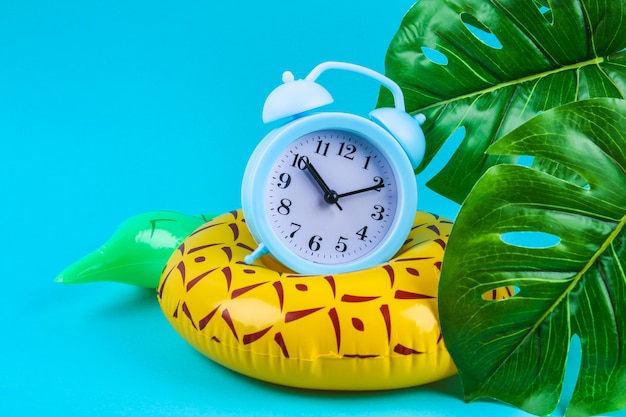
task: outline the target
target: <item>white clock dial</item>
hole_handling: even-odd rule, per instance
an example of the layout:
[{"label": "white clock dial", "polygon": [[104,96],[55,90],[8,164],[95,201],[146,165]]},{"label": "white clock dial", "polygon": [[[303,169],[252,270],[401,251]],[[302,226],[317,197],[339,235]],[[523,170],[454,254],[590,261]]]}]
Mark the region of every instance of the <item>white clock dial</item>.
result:
[{"label": "white clock dial", "polygon": [[365,138],[357,134],[340,130],[324,130],[305,135],[290,143],[274,162],[266,183],[264,204],[272,230],[292,252],[304,259],[317,263],[331,265],[346,263],[363,257],[383,242],[394,220],[398,206],[398,189],[391,166],[382,153]]}]

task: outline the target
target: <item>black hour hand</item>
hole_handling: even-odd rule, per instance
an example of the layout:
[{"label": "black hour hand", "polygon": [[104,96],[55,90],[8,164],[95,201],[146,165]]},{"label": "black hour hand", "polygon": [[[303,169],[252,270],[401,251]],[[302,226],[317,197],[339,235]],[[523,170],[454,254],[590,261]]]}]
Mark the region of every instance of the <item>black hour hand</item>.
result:
[{"label": "black hour hand", "polygon": [[336,204],[339,209],[343,210],[337,201],[338,197],[337,193],[328,186],[314,166],[313,166],[308,160],[304,159],[306,169],[310,172],[312,177],[322,190],[324,194],[324,199],[327,203],[332,204]]}]

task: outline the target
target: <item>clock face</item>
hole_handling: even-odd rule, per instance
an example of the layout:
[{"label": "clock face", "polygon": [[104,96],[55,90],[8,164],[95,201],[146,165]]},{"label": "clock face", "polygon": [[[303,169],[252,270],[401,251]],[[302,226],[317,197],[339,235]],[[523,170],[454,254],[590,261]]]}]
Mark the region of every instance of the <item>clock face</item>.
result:
[{"label": "clock face", "polygon": [[364,137],[347,131],[337,130],[324,130],[304,135],[290,143],[273,163],[265,186],[264,205],[272,229],[282,242],[284,246],[303,259],[320,264],[334,265],[354,261],[366,255],[384,241],[398,210],[398,187],[390,163],[381,152]]}]

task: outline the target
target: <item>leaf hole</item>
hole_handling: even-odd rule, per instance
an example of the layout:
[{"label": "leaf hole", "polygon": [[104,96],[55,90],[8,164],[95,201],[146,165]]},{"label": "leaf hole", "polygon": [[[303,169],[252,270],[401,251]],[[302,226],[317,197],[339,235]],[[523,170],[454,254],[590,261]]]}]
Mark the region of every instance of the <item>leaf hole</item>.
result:
[{"label": "leaf hole", "polygon": [[547,0],[533,0],[534,5],[535,5],[540,13],[549,24],[553,24],[554,23],[554,19],[553,15],[552,10],[549,6]]},{"label": "leaf hole", "polygon": [[443,169],[450,159],[450,155],[452,155],[458,150],[466,135],[466,129],[464,126],[460,126],[451,133],[428,166],[426,171],[436,173],[440,172]]},{"label": "leaf hole", "polygon": [[448,59],[446,55],[434,49],[422,46],[421,49],[424,55],[427,59],[433,63],[440,65],[448,65]]},{"label": "leaf hole", "polygon": [[517,164],[520,165],[530,168],[532,167],[534,161],[534,157],[525,155],[523,155],[518,157]]},{"label": "leaf hole", "polygon": [[514,232],[507,232],[500,235],[501,240],[508,245],[533,249],[545,249],[557,246],[561,241],[560,237],[550,233],[534,231],[518,231]]},{"label": "leaf hole", "polygon": [[582,344],[580,338],[577,334],[574,334],[570,341],[568,352],[566,357],[565,372],[563,379],[563,386],[559,403],[559,408],[565,416],[565,411],[573,396],[578,378],[580,374],[580,369],[582,361]]},{"label": "leaf hole", "polygon": [[463,23],[466,28],[470,33],[480,41],[486,45],[492,48],[497,49],[502,49],[502,45],[498,38],[491,30],[472,15],[464,12],[460,16]]},{"label": "leaf hole", "polygon": [[535,165],[533,168],[537,169],[560,180],[566,181],[572,185],[579,187],[586,190],[590,190],[590,182],[583,174],[568,166],[555,161],[551,159],[545,159],[539,158],[535,161]]},{"label": "leaf hole", "polygon": [[[466,129],[464,126],[460,126],[453,131],[446,139],[441,147],[434,156],[423,172],[421,174],[422,178],[430,180],[435,176],[448,164],[450,157],[456,153],[461,145],[466,135]],[[433,194],[438,196],[440,194]]]},{"label": "leaf hole", "polygon": [[482,294],[481,298],[486,301],[500,301],[509,299],[515,296],[520,293],[520,288],[516,286],[507,286],[495,288],[486,292]]}]

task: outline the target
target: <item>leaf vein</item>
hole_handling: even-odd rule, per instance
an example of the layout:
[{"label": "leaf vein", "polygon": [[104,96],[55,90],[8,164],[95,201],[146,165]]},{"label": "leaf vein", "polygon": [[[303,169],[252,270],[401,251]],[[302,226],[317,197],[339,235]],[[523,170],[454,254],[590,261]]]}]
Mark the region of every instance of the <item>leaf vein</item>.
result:
[{"label": "leaf vein", "polygon": [[557,299],[550,306],[539,319],[528,331],[524,337],[511,349],[509,353],[491,373],[488,379],[489,381],[498,371],[526,342],[537,330],[540,326],[564,299],[571,293],[573,289],[580,281],[584,275],[613,242],[617,236],[621,231],[626,223],[626,214],[612,233],[607,238],[600,248],[594,254],[581,270],[573,278],[572,282],[568,285]]},{"label": "leaf vein", "polygon": [[604,57],[598,57],[587,61],[581,62],[542,72],[533,74],[527,76],[493,85],[483,89],[474,91],[469,93],[440,101],[432,103],[419,109],[413,111],[412,113],[418,113],[425,110],[460,101],[477,96],[482,96],[490,93],[510,86],[524,83],[536,80],[556,74],[572,70],[577,70],[589,65],[598,65],[606,61]]},{"label": "leaf vein", "polygon": [[597,66],[601,74],[604,75],[609,82],[620,94],[620,98],[624,99],[626,97],[619,87],[602,66],[598,64]]},{"label": "leaf vein", "polygon": [[520,33],[529,41],[533,44],[533,45],[550,64],[553,67],[558,65],[557,61],[546,49],[541,46],[541,42],[537,39],[521,25],[519,21],[513,13],[512,13],[501,4],[494,1],[495,0],[490,0],[490,2],[513,22],[514,22]]}]

